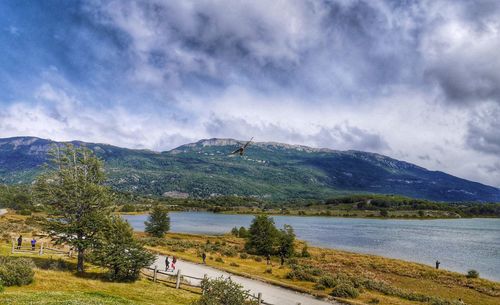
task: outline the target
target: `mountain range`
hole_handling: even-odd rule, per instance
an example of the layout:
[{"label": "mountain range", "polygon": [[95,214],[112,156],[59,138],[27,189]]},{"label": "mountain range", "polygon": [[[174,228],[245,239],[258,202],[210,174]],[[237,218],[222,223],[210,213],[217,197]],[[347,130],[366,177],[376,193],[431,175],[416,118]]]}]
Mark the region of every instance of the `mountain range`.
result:
[{"label": "mountain range", "polygon": [[[304,199],[324,199],[336,196],[357,193],[394,194],[439,201],[480,201],[495,202],[500,201],[500,189],[463,179],[438,171],[431,171],[413,164],[378,154],[358,151],[342,151],[270,142],[257,142],[250,145],[243,156],[228,154],[240,146],[242,142],[232,139],[206,139],[163,152],[123,148],[106,144],[88,143],[77,141],[67,142],[79,146],[87,146],[105,161],[109,184],[115,189],[147,195],[175,195],[195,197],[206,197],[224,195],[246,196],[279,200]],[[48,161],[47,153],[54,145],[63,143],[34,137],[0,138],[0,183],[11,184],[30,184],[42,170],[42,165]]]}]

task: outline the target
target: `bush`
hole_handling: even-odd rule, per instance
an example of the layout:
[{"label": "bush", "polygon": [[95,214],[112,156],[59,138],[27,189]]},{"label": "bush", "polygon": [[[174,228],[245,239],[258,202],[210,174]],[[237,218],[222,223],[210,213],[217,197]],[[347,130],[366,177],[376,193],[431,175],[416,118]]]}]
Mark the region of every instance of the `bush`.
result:
[{"label": "bush", "polygon": [[135,206],[131,204],[126,204],[121,207],[121,212],[129,213],[130,212],[135,212],[136,210]]},{"label": "bush", "polygon": [[471,269],[473,270],[469,270],[467,273],[466,277],[469,278],[479,278],[479,272],[475,270]]},{"label": "bush", "polygon": [[220,263],[224,263],[224,261],[221,257],[217,257],[215,260],[215,261]]},{"label": "bush", "polygon": [[19,211],[19,214],[25,216],[29,216],[33,213],[29,210],[27,209],[23,209]]},{"label": "bush", "polygon": [[0,293],[4,291],[4,288],[2,280],[0,278]]},{"label": "bush", "polygon": [[240,253],[239,256],[241,259],[247,259],[248,258],[248,254],[244,253]]},{"label": "bush", "polygon": [[337,283],[335,279],[333,277],[329,276],[322,276],[318,281],[318,283],[322,285],[327,288],[333,288]]},{"label": "bush", "polygon": [[260,256],[256,256],[255,258],[254,256],[254,260],[257,262],[262,262],[262,258]]},{"label": "bush", "polygon": [[48,260],[44,260],[40,263],[36,263],[37,267],[42,269],[49,270],[61,270],[65,271],[70,270],[72,269],[70,264],[66,261],[60,258],[57,260],[50,259]]},{"label": "bush", "polygon": [[240,305],[255,305],[256,301],[247,300],[247,296],[248,291],[245,291],[241,285],[234,282],[229,279],[218,278],[216,279],[205,279],[201,282],[201,286],[204,293],[202,295],[200,299],[192,303],[194,305],[213,305],[217,304]]},{"label": "bush", "polygon": [[351,284],[345,283],[341,283],[336,286],[335,287],[332,292],[331,295],[337,297],[351,298],[355,298],[359,296],[359,291]]},{"label": "bush", "polygon": [[380,302],[380,300],[376,298],[372,298],[368,303],[369,304],[379,304]]},{"label": "bush", "polygon": [[294,269],[287,274],[287,278],[290,279],[295,280],[299,280],[312,282],[316,282],[316,278],[310,273],[305,270],[301,269]]},{"label": "bush", "polygon": [[272,274],[272,268],[267,268],[265,271],[265,273]]},{"label": "bush", "polygon": [[33,280],[34,273],[33,269],[35,265],[31,259],[23,258],[16,258],[0,257],[0,277],[2,280],[4,286],[13,286],[15,285],[20,286],[30,284]]},{"label": "bush", "polygon": [[234,262],[232,262],[231,261],[230,266],[236,267],[240,267],[240,265]]},{"label": "bush", "polygon": [[325,286],[319,283],[317,283],[314,287],[315,290],[325,290],[326,288]]},{"label": "bush", "polygon": [[301,256],[305,258],[311,257],[311,255],[308,251],[308,247],[307,244],[304,244],[304,245],[301,252]]}]

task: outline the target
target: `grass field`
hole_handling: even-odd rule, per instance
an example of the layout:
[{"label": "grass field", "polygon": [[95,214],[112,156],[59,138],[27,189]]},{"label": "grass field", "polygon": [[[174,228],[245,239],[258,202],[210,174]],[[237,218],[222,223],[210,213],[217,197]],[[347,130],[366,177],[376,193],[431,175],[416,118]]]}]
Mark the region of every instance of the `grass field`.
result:
[{"label": "grass field", "polygon": [[[58,255],[41,255],[27,253],[11,254],[11,245],[6,231],[2,231],[5,235],[0,244],[0,256],[7,256],[28,257],[34,260],[36,265],[34,281],[31,285],[21,286],[5,287],[4,292],[0,293],[0,305],[8,305],[92,305],[138,304],[145,305],[187,305],[200,296],[195,293],[183,290],[177,290],[157,283],[153,283],[146,279],[141,279],[134,283],[114,283],[106,280],[103,269],[87,264],[87,269],[84,276],[78,276],[74,270],[75,260]],[[26,217],[13,214],[9,214],[0,218],[0,229],[8,228],[15,229],[16,234],[23,233],[24,238],[29,238],[33,228],[25,223]],[[55,261],[62,257],[69,270],[56,270],[44,269],[44,266],[50,265],[51,258]]]}]

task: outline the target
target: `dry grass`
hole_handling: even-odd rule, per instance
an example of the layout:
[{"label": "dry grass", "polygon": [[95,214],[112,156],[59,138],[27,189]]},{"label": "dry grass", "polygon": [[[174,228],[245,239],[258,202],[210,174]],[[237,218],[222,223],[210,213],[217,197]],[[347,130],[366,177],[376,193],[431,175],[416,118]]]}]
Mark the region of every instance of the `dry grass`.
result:
[{"label": "dry grass", "polygon": [[[325,274],[333,274],[344,273],[353,277],[370,279],[382,282],[403,291],[453,301],[457,301],[460,297],[466,304],[483,305],[493,305],[500,304],[500,283],[490,281],[482,279],[468,279],[463,275],[458,273],[435,269],[426,265],[370,255],[310,247],[309,251],[313,257],[299,259],[299,265],[311,265],[323,270]],[[314,290],[315,283],[287,279],[286,276],[291,269],[287,266],[280,268],[278,259],[274,258],[272,262],[272,273],[266,272],[268,268],[265,259],[258,263],[253,258],[242,259],[238,256],[232,257],[224,256],[222,250],[208,253],[207,263],[212,266],[238,274],[267,281],[301,291],[305,291],[318,295],[327,295],[332,289],[320,290]],[[167,245],[151,247],[152,250],[165,254],[175,255],[183,259],[200,263],[199,250],[195,247],[201,247],[209,240],[212,245],[217,242],[223,247],[235,247],[242,249],[244,240],[231,236],[205,236],[181,234],[167,234],[166,239],[176,244],[176,246]],[[394,296],[385,295],[378,291],[364,289],[360,296],[354,300],[348,300],[353,304],[367,304],[374,299],[378,300],[380,305],[394,305],[427,304],[421,302],[417,302]],[[192,247],[182,247],[182,241],[188,241]],[[224,264],[216,261],[216,257],[223,257]]]}]

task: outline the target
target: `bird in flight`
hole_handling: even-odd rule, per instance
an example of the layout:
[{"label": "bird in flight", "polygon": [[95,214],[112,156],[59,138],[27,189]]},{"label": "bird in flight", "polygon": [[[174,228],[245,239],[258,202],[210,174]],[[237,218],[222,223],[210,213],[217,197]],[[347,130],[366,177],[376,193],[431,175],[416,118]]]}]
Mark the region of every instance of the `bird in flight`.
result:
[{"label": "bird in flight", "polygon": [[245,150],[250,143],[252,142],[253,138],[253,137],[243,146],[242,146],[236,150],[231,153],[231,155],[235,154],[239,154],[241,156],[244,154]]}]

